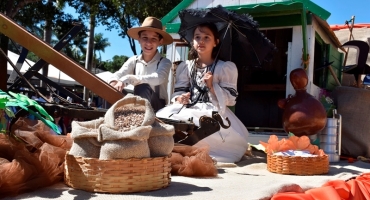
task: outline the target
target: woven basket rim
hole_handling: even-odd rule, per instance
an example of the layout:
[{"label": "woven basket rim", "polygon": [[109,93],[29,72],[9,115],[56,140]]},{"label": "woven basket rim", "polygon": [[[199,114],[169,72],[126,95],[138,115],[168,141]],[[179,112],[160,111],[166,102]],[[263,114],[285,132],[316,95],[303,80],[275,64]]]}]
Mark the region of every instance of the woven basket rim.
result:
[{"label": "woven basket rim", "polygon": [[280,155],[266,154],[269,156],[283,157],[286,158],[295,158],[299,157],[304,158],[313,158],[324,157],[328,157],[328,155],[326,154],[322,155],[310,156],[304,157],[306,156],[290,156]]},{"label": "woven basket rim", "polygon": [[300,175],[315,175],[324,174],[328,173],[329,169],[329,163],[328,154],[320,155],[312,157],[292,156],[277,155],[267,154],[267,167],[268,171],[275,173],[281,174]]},{"label": "woven basket rim", "polygon": [[71,155],[67,153],[65,157],[64,174],[64,182],[70,187],[91,192],[114,193],[128,193],[143,192],[161,189],[167,187],[171,181],[171,163],[169,157],[171,156],[140,158],[117,159],[107,160],[101,160],[97,158],[89,158]]},{"label": "woven basket rim", "polygon": [[166,156],[154,157],[138,158],[121,158],[106,160],[101,160],[98,158],[91,158],[87,157],[77,156],[72,155],[67,153],[68,156],[72,156],[79,159],[90,160],[97,160],[103,162],[121,161],[132,161],[149,160],[157,159],[161,158],[161,159],[165,158],[169,158],[173,155],[171,154],[170,154]]}]

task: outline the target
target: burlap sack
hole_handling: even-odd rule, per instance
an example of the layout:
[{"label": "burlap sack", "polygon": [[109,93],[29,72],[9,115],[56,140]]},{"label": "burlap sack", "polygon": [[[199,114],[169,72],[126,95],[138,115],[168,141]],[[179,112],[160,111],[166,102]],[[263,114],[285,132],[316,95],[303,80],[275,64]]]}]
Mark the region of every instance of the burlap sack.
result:
[{"label": "burlap sack", "polygon": [[152,126],[152,127],[148,141],[148,143],[150,151],[150,156],[152,157],[156,157],[167,156],[172,152],[174,145],[174,141],[173,136],[175,132],[174,126],[156,121],[155,121]]},{"label": "burlap sack", "polygon": [[370,91],[360,88],[341,86],[343,87],[336,87],[333,92],[333,96],[335,103],[337,107],[337,111],[342,117],[342,135],[341,154],[355,157],[360,156],[370,157],[370,116],[369,118],[370,110]]},{"label": "burlap sack", "polygon": [[98,141],[102,141],[104,143],[101,148],[99,160],[104,160],[116,159],[139,158],[143,158],[150,157],[150,153],[148,144],[148,140],[151,129],[151,126],[141,126],[128,131],[122,132],[115,128],[109,126],[104,124],[99,127],[99,132]]},{"label": "burlap sack", "polygon": [[104,117],[104,123],[111,127],[115,127],[115,110],[118,108],[125,106],[133,105],[134,106],[145,106],[145,112],[143,121],[140,126],[144,126],[151,125],[154,123],[155,119],[155,114],[152,107],[151,106],[150,102],[146,99],[131,94],[127,94],[125,97],[118,101],[109,108],[106,113]]},{"label": "burlap sack", "polygon": [[77,121],[73,121],[71,125],[72,126],[71,137],[73,139],[73,143],[71,148],[69,152],[70,155],[85,157],[92,158],[99,158],[100,154],[100,150],[102,143],[101,143],[97,141],[98,135],[98,129],[100,125],[104,123],[104,118],[100,118],[94,120],[82,122]]}]

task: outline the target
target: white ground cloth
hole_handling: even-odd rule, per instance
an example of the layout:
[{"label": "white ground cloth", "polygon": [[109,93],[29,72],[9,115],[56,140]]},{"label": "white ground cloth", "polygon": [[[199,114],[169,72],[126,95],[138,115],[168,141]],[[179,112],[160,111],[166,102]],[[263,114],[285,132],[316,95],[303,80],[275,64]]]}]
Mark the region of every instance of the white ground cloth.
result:
[{"label": "white ground cloth", "polygon": [[47,188],[43,188],[33,192],[6,199],[27,199],[31,200],[48,199],[62,200],[79,199],[103,200],[122,199],[161,199],[165,196],[165,199],[200,200],[210,199],[214,200],[235,199],[245,199],[249,200],[264,199],[270,197],[283,187],[295,184],[300,185],[304,190],[307,189],[319,187],[326,182],[330,180],[345,180],[358,175],[364,172],[370,172],[370,163],[358,161],[354,163],[349,163],[345,161],[330,164],[329,174],[325,175],[309,176],[299,176],[275,174],[268,171],[265,158],[254,158],[239,162],[235,168],[220,168],[218,177],[214,178],[194,178],[178,176],[173,176],[169,187],[160,190],[148,192],[128,194],[110,194],[92,193],[74,189],[68,187],[61,182]]}]

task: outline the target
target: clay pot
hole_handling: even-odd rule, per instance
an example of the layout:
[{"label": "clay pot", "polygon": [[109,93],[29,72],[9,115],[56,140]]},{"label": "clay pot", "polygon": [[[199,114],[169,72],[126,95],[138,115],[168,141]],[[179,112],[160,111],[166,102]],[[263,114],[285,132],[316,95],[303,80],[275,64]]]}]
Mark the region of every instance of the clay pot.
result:
[{"label": "clay pot", "polygon": [[299,68],[294,70],[290,74],[290,80],[293,86],[296,91],[295,95],[289,95],[287,99],[282,99],[278,101],[278,106],[284,110],[283,115],[283,125],[284,129],[287,133],[292,132],[295,136],[312,135],[316,134],[320,131],[325,127],[327,117],[325,109],[321,103],[321,102],[311,95],[306,91],[306,87],[308,83],[308,78],[306,73],[303,69]]}]

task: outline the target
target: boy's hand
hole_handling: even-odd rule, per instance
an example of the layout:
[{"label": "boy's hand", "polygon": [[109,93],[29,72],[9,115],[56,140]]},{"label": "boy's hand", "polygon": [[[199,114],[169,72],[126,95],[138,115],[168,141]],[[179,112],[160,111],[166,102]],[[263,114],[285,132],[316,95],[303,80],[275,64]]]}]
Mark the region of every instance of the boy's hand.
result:
[{"label": "boy's hand", "polygon": [[130,84],[134,86],[138,85],[141,81],[139,80],[137,76],[129,74],[130,75],[126,75],[121,79],[120,79],[125,85],[126,86]]},{"label": "boy's hand", "polygon": [[114,87],[117,83],[119,81],[114,81],[116,80],[112,81],[108,84]]},{"label": "boy's hand", "polygon": [[125,86],[124,86],[123,82],[119,81],[114,81],[110,82],[111,87],[112,86],[119,91],[122,91]]}]

